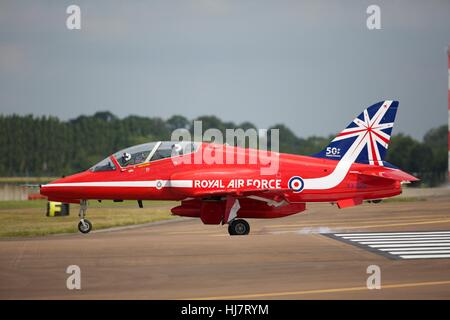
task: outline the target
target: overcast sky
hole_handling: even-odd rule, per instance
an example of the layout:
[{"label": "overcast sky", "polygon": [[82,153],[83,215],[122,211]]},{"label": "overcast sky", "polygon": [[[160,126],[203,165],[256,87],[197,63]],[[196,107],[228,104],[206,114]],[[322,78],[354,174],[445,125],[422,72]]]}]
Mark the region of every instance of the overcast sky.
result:
[{"label": "overcast sky", "polygon": [[[325,135],[340,131],[367,106],[384,99],[399,99],[400,105],[395,133],[404,132],[420,139],[429,128],[448,123],[447,99],[448,77],[446,48],[450,41],[450,0],[414,1],[360,1],[217,0],[81,1],[2,1],[0,5],[0,114],[56,115],[63,120],[108,109],[122,118],[130,114],[167,118],[177,113],[192,118],[202,115],[216,115],[224,120],[237,122],[250,121],[262,129],[277,123],[284,123],[300,136]],[[66,7],[74,3],[81,7],[81,30],[67,30],[66,25]],[[381,30],[368,30],[366,26],[367,8],[372,3],[381,7]]]}]

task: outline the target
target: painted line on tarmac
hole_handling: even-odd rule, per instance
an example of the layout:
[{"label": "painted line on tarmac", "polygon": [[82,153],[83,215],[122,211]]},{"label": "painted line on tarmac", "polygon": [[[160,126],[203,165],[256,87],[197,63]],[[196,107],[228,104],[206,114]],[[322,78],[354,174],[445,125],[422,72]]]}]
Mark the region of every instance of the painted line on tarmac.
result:
[{"label": "painted line on tarmac", "polygon": [[[217,296],[194,298],[178,299],[181,300],[221,300],[244,299],[262,298],[269,297],[291,296],[300,295],[318,294],[327,293],[354,292],[359,291],[372,291],[365,286],[363,287],[349,287],[339,288],[321,289],[311,290],[297,291],[275,292],[248,294],[237,295]],[[382,285],[380,289],[387,289],[408,288],[428,286],[445,285],[450,284],[450,280],[446,280],[444,281],[423,282],[407,283],[403,283],[386,285]]]},{"label": "painted line on tarmac", "polygon": [[[352,233],[348,233],[336,234],[336,235],[348,238],[349,237],[376,237],[374,236],[382,237],[386,237],[388,236],[392,237],[397,236],[397,237],[404,236],[415,236],[423,234],[424,230],[420,231],[415,231],[413,232],[409,231],[387,232],[374,232],[370,233],[368,232]],[[432,231],[426,231],[429,236],[432,235],[441,235],[439,236],[450,234],[450,231],[430,230]]]},{"label": "painted line on tarmac", "polygon": [[288,224],[276,224],[268,226],[272,228],[281,227],[299,227],[307,225],[310,226],[314,225],[331,224],[341,224],[358,223],[362,222],[367,223],[369,219],[371,223],[372,222],[377,222],[377,220],[388,222],[394,222],[398,221],[399,222],[407,220],[418,221],[428,221],[431,219],[445,219],[449,216],[441,215],[439,216],[424,216],[406,217],[384,218],[374,218],[372,217],[368,219],[358,218],[354,218],[340,219],[338,223],[334,220],[329,219],[319,220],[312,221],[311,223],[306,222],[297,224],[296,223]]},{"label": "painted line on tarmac", "polygon": [[[341,227],[340,229],[346,230],[353,229],[363,229],[368,228],[385,227],[400,226],[417,225],[434,224],[450,222],[450,219],[446,219],[442,220],[427,221],[415,222],[397,223],[385,224],[367,225],[355,226],[345,227]],[[270,232],[275,234],[290,233],[299,233],[299,230],[282,230],[278,231]],[[339,229],[339,227],[340,226],[333,226],[334,229]]]}]

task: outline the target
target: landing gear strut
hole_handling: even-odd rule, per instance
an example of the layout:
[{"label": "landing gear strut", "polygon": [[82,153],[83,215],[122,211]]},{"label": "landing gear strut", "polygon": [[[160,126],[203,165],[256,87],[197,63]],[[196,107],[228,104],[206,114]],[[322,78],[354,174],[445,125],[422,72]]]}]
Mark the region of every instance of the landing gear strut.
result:
[{"label": "landing gear strut", "polygon": [[234,219],[234,220],[230,222],[228,227],[228,231],[230,235],[248,235],[250,231],[250,226],[247,221],[246,221],[242,219]]},{"label": "landing gear strut", "polygon": [[84,219],[87,209],[87,200],[81,200],[80,203],[80,211],[79,213],[80,221],[78,225],[78,228],[80,232],[85,234],[90,232],[92,229],[92,225],[90,221],[86,219]]}]

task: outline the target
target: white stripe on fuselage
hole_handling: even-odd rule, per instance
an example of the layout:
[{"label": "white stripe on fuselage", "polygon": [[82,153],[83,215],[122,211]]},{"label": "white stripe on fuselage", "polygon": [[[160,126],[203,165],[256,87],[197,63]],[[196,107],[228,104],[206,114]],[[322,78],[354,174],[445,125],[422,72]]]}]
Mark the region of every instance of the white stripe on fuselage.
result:
[{"label": "white stripe on fuselage", "polygon": [[151,180],[149,181],[120,181],[98,182],[85,182],[63,183],[54,183],[43,185],[45,187],[157,187],[158,183],[159,181],[160,185],[158,187],[165,187],[186,188],[190,188],[194,185],[192,180]]}]

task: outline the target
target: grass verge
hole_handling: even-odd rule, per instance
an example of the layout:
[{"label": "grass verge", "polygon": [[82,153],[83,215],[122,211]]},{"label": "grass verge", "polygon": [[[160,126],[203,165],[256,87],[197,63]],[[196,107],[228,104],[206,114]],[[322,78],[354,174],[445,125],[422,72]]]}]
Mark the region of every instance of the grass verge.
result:
[{"label": "grass verge", "polygon": [[[0,237],[18,237],[41,236],[53,234],[70,233],[74,233],[78,232],[77,226],[79,221],[78,214],[79,206],[70,204],[70,215],[65,217],[46,217],[46,200],[37,200],[35,201],[4,201],[0,202]],[[177,205],[177,202],[165,201],[145,201],[143,209],[138,208],[136,203],[126,201],[117,204],[110,201],[105,201],[101,203],[90,201],[87,217],[92,223],[95,230],[121,226],[134,225],[170,219],[174,219],[169,209]]]}]

